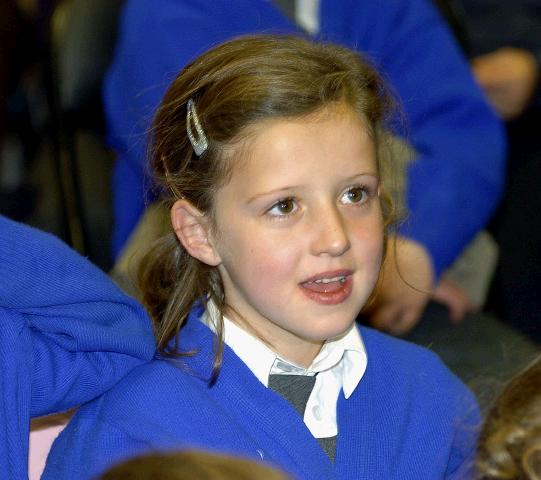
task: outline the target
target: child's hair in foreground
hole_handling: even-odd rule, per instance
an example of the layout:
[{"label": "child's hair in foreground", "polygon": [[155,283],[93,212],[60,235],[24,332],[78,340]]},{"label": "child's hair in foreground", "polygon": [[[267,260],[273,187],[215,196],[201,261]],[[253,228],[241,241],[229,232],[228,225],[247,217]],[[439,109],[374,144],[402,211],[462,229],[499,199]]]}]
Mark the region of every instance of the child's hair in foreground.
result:
[{"label": "child's hair in foreground", "polygon": [[[204,54],[186,67],[174,81],[165,95],[155,117],[152,132],[152,165],[157,182],[165,199],[172,202],[181,198],[188,201],[212,221],[214,193],[229,180],[236,158],[249,158],[249,153],[240,151],[253,126],[264,120],[302,118],[327,107],[346,105],[359,115],[377,147],[386,121],[390,118],[394,102],[377,72],[357,54],[343,47],[315,43],[298,37],[286,36],[259,35],[239,38],[225,43]],[[212,300],[222,314],[226,311],[221,280],[217,270],[188,255],[173,232],[158,242],[142,262],[138,280],[142,298],[154,321],[159,350],[163,353],[175,353],[177,348],[171,348],[170,341],[176,337],[195,301]],[[199,156],[187,135],[187,113],[192,102],[208,143]],[[383,190],[379,192],[385,224],[390,225],[393,214],[393,203]],[[216,349],[215,369],[219,367],[222,348],[222,325],[215,325],[219,342]]]},{"label": "child's hair in foreground", "polygon": [[501,480],[505,479],[522,480],[541,480],[541,356],[520,374],[510,381],[496,401],[488,415],[480,436],[477,464],[480,479],[489,480]]},{"label": "child's hair in foreground", "polygon": [[276,480],[289,480],[288,476],[268,466],[248,460],[227,456],[196,451],[182,451],[184,452],[145,455],[133,458],[125,461],[112,468],[100,477],[100,480],[253,480],[257,479]]}]

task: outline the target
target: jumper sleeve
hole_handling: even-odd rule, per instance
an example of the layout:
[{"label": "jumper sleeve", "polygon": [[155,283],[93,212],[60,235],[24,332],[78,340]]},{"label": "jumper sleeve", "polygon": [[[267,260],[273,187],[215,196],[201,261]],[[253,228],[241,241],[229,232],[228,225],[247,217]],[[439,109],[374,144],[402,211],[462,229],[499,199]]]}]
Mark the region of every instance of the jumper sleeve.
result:
[{"label": "jumper sleeve", "polygon": [[55,237],[0,217],[0,306],[5,313],[3,322],[13,322],[20,338],[25,340],[17,346],[13,361],[26,369],[28,376],[18,380],[28,386],[29,415],[37,416],[66,409],[90,400],[107,390],[135,366],[153,357],[154,342],[149,321],[141,306],[121,292],[99,269],[70,249]]},{"label": "jumper sleeve", "polygon": [[322,0],[322,29],[328,40],[344,43],[371,56],[387,78],[401,101],[407,126],[401,134],[406,136],[418,154],[409,168],[407,175],[407,206],[411,214],[401,229],[403,234],[417,240],[430,251],[437,275],[448,267],[477,231],[487,223],[498,202],[504,184],[505,162],[505,141],[503,127],[490,108],[472,77],[469,66],[436,9],[426,0],[367,0],[362,2],[346,1],[336,2]]},{"label": "jumper sleeve", "polygon": [[447,467],[445,479],[450,480],[463,480],[474,478],[475,469],[476,447],[478,437],[482,423],[482,419],[478,404],[473,394],[462,385],[458,391],[463,393],[456,398],[454,407],[457,412],[455,430],[450,458]]},{"label": "jumper sleeve", "polygon": [[42,480],[70,480],[74,479],[83,480],[95,479],[113,465],[123,460],[137,455],[149,450],[148,446],[143,442],[133,439],[117,428],[94,418],[79,418],[79,412],[72,421],[55,441],[42,476]]},{"label": "jumper sleeve", "polygon": [[25,327],[25,321],[23,316],[17,312],[9,311],[0,306],[0,450],[0,470],[5,478],[16,480],[27,480],[29,415],[30,393],[29,379],[31,372],[27,361],[31,355],[31,341],[29,331]]}]

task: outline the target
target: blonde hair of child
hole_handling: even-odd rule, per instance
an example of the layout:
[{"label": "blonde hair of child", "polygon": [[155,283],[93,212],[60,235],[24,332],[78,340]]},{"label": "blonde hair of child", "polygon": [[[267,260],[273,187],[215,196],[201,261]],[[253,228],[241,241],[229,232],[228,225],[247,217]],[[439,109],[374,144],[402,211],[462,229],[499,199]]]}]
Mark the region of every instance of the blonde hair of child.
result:
[{"label": "blonde hair of child", "polygon": [[[250,128],[262,121],[272,119],[300,118],[332,105],[345,104],[359,115],[377,146],[395,102],[378,73],[357,53],[337,45],[317,43],[296,36],[254,35],[228,41],[205,53],[183,69],[167,91],[154,118],[150,147],[153,172],[163,198],[170,205],[180,197],[187,200],[212,220],[214,192],[228,182],[235,162],[242,154],[238,148],[250,133]],[[213,300],[222,315],[225,310],[223,287],[217,270],[190,256],[172,232],[154,244],[141,263],[138,280],[142,300],[153,318],[158,347],[163,354],[178,354],[178,335],[195,301]],[[187,135],[187,106],[192,99],[202,128],[208,140],[208,147],[202,155],[197,155]],[[385,224],[389,225],[393,219],[393,203],[383,190],[380,195]],[[223,344],[221,339],[223,325],[216,326],[215,373],[219,369]]]},{"label": "blonde hair of child", "polygon": [[541,356],[521,373],[511,380],[496,400],[487,417],[480,436],[477,461],[477,468],[480,480],[501,480],[505,479],[522,480],[541,480]]}]

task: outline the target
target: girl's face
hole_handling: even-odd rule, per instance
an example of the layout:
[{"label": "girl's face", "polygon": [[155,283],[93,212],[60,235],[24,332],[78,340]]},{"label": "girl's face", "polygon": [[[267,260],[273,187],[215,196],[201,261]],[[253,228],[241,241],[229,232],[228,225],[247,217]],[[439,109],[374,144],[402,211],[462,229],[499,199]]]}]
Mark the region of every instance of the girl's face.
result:
[{"label": "girl's face", "polygon": [[224,284],[226,303],[264,340],[280,355],[301,365],[309,366],[325,340],[343,333],[349,328],[372,292],[379,274],[383,248],[383,222],[378,193],[378,180],[375,147],[359,117],[349,107],[341,106],[319,112],[306,118],[263,122],[249,142],[249,158],[234,168],[230,182],[218,190],[215,199],[215,234],[212,243],[220,262],[218,268]]}]

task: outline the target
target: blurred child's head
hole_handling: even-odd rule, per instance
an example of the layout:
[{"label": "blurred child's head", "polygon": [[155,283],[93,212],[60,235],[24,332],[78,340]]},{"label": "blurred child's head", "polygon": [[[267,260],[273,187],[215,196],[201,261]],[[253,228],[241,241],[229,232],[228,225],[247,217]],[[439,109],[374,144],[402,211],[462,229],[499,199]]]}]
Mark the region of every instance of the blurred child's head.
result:
[{"label": "blurred child's head", "polygon": [[100,480],[257,480],[261,479],[270,480],[289,480],[286,475],[268,466],[244,459],[196,451],[184,451],[184,452],[164,454],[153,454],[136,457],[127,460],[110,469],[100,477]]},{"label": "blurred child's head", "polygon": [[537,480],[541,479],[541,357],[519,375],[512,379],[495,402],[487,417],[480,436],[477,463],[480,479],[490,480],[511,479]]},{"label": "blurred child's head", "polygon": [[369,298],[378,277],[383,251],[385,229],[392,219],[392,204],[380,185],[381,167],[376,148],[393,102],[378,74],[356,53],[342,47],[315,43],[296,37],[262,35],[231,40],[202,55],[184,69],[169,88],[156,115],[153,128],[152,155],[154,171],[164,196],[171,202],[174,233],[166,237],[143,264],[140,281],[144,301],[155,320],[159,346],[163,350],[175,336],[195,299],[207,298],[238,321],[245,320],[255,333],[277,348],[317,350],[323,341],[346,331]]}]

